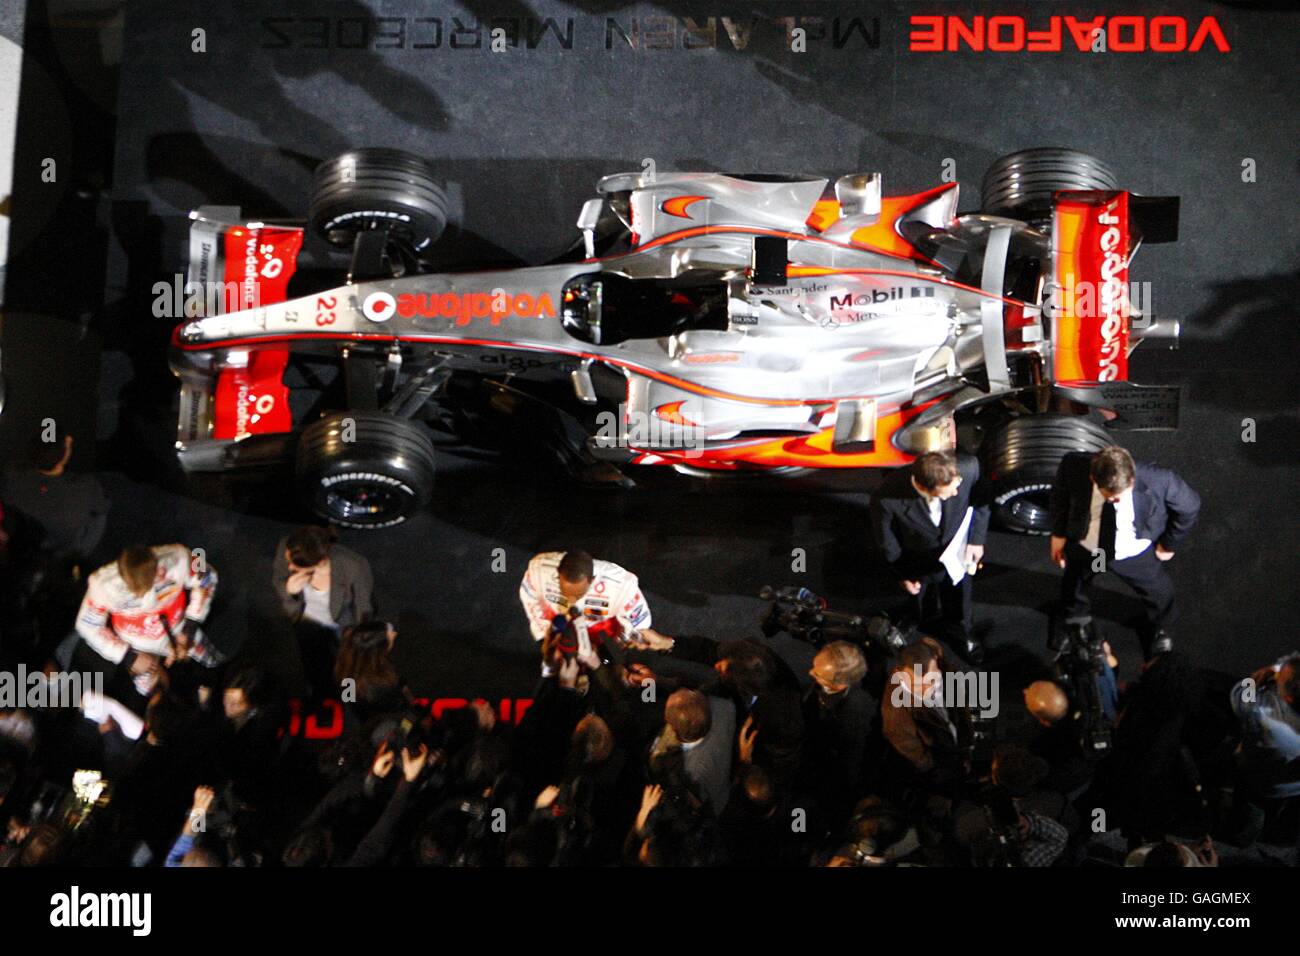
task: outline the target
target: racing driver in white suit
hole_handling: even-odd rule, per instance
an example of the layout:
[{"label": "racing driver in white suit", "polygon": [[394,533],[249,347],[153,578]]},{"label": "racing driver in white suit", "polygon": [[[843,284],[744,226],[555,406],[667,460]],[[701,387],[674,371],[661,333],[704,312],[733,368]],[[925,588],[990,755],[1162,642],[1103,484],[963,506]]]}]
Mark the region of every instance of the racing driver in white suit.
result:
[{"label": "racing driver in white suit", "polygon": [[217,572],[182,544],[151,547],[136,546],[125,549],[117,560],[91,573],[75,627],[88,646],[109,661],[128,668],[137,692],[148,697],[157,685],[160,669],[185,656],[208,668],[219,664],[222,656],[209,642],[200,626],[207,618],[217,583]]},{"label": "racing driver in white suit", "polygon": [[521,583],[519,594],[535,641],[543,641],[551,629],[553,618],[566,616],[571,607],[578,607],[587,621],[587,634],[604,639],[632,638],[635,633],[650,629],[651,612],[640,590],[637,576],[612,562],[594,559],[584,551],[541,553],[532,558]]}]

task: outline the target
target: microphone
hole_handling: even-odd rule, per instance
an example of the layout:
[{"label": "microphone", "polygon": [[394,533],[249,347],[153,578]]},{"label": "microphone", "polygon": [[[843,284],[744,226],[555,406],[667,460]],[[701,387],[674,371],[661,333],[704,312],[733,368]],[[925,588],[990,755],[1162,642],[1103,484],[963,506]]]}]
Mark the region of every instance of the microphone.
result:
[{"label": "microphone", "polygon": [[563,615],[557,614],[551,619],[551,633],[556,649],[565,660],[573,659],[578,654],[578,638],[575,628],[571,626],[570,618]]},{"label": "microphone", "polygon": [[587,620],[580,607],[574,605],[567,610],[569,628],[574,656],[580,651],[590,650],[591,642],[588,632]]}]

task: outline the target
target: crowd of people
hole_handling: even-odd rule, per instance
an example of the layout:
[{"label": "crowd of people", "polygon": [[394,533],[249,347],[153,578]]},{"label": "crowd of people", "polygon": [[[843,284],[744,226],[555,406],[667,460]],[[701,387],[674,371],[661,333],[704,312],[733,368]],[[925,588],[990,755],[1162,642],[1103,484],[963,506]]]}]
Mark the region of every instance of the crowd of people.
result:
[{"label": "crowd of people", "polygon": [[[296,636],[307,699],[337,702],[345,731],[324,744],[285,732],[292,710],[283,678],[246,654],[225,652],[213,610],[223,602],[216,556],[179,544],[128,543],[98,570],[84,565],[100,546],[109,502],[93,475],[68,471],[73,439],[46,432],[0,488],[5,589],[0,650],[7,673],[31,669],[20,699],[0,700],[0,864],[180,866],[1066,866],[1105,862],[1135,866],[1214,866],[1227,848],[1282,846],[1275,862],[1294,863],[1300,783],[1300,655],[1290,655],[1244,678],[1198,667],[1173,645],[1173,586],[1164,568],[1195,522],[1199,500],[1176,474],[1136,463],[1122,448],[1066,460],[1053,493],[1052,554],[1064,568],[1059,635],[1001,709],[975,694],[984,650],[970,628],[971,580],[983,557],[988,516],[974,459],[934,452],[898,472],[872,500],[875,541],[916,613],[817,645],[805,673],[760,636],[730,641],[656,631],[636,574],[578,550],[541,553],[529,563],[518,594],[542,669],[528,709],[514,722],[481,702],[435,715],[400,674],[392,652],[402,636],[381,610],[368,561],[321,526],[298,527],[278,543],[270,580],[286,625]],[[1124,676],[1088,618],[1087,583],[1110,571],[1134,588],[1145,607],[1142,671]],[[31,691],[65,673],[98,677],[71,707]],[[1120,842],[1109,858],[1097,848],[1112,833]]]}]

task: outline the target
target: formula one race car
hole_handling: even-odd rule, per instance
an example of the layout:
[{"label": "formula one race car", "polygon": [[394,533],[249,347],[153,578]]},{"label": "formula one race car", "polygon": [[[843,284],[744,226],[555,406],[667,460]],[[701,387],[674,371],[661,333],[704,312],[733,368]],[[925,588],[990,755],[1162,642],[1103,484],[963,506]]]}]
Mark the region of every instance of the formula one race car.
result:
[{"label": "formula one race car", "polygon": [[[707,478],[899,466],[928,450],[963,446],[980,452],[999,521],[1012,531],[1047,531],[1046,491],[1063,454],[1110,445],[1109,428],[1176,428],[1178,389],[1129,384],[1128,356],[1138,340],[1178,333],[1140,314],[1128,296],[1128,266],[1138,244],[1176,239],[1179,200],[1121,192],[1107,165],[1073,149],[1029,149],[998,160],[983,179],[983,211],[959,215],[956,182],[908,196],[883,197],[879,173],[818,177],[631,172],[604,178],[578,218],[581,239],[567,256],[543,266],[451,274],[429,267],[447,220],[448,199],[428,162],[394,150],[365,149],[331,159],[317,168],[307,223],[244,222],[235,208],[204,207],[192,214],[188,320],[174,331],[171,366],[181,381],[178,452],[185,471],[226,471],[289,462],[309,507],[331,522],[368,529],[400,523],[427,502],[446,439],[464,448],[523,433],[542,437],[562,461],[587,478],[627,480],[651,468]],[[338,256],[338,271],[323,283],[298,267],[305,235],[325,240]]]}]

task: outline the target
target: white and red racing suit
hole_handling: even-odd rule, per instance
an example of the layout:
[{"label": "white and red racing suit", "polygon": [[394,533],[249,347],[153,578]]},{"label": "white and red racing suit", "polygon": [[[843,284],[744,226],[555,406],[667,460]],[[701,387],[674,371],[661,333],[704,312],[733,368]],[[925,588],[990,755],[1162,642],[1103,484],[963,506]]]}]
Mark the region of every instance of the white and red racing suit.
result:
[{"label": "white and red racing suit", "polygon": [[[116,562],[104,565],[89,576],[87,590],[77,618],[76,629],[85,641],[102,656],[113,663],[126,663],[138,653],[147,653],[165,659],[174,654],[173,636],[181,631],[189,620],[195,623],[187,655],[207,667],[220,663],[220,656],[196,626],[206,620],[217,582],[217,572],[180,543],[152,547],[158,566],[154,584],[142,597],[133,594],[119,573]],[[151,692],[157,679],[154,673],[134,675],[134,683],[139,692],[146,695]]]},{"label": "white and red racing suit", "polygon": [[[616,637],[629,631],[648,629],[651,625],[651,612],[639,588],[637,576],[617,565],[603,560],[595,560],[593,580],[578,604],[588,622],[587,632],[592,636]],[[519,597],[528,617],[534,640],[541,641],[547,635],[554,617],[568,613],[569,605],[560,590],[558,568],[565,552],[545,552],[532,557],[520,586]]]}]

